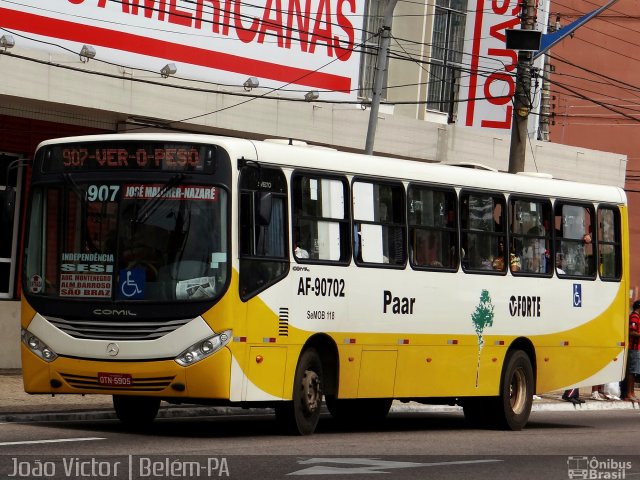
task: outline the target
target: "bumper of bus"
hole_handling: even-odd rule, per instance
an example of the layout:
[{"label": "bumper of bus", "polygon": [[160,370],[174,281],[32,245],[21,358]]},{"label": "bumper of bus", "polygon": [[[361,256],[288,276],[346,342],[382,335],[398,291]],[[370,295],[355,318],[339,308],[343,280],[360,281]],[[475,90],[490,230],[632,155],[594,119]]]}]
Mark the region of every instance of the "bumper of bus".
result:
[{"label": "bumper of bus", "polygon": [[[33,394],[104,394],[141,395],[180,399],[194,398],[228,400],[230,395],[230,383],[232,356],[230,350],[226,347],[199,362],[187,367],[182,367],[172,360],[106,362],[104,361],[59,357],[49,364],[32,353],[22,343],[21,348],[23,377],[25,392]],[[131,385],[116,386],[100,384],[100,375],[128,379],[123,382]]]}]

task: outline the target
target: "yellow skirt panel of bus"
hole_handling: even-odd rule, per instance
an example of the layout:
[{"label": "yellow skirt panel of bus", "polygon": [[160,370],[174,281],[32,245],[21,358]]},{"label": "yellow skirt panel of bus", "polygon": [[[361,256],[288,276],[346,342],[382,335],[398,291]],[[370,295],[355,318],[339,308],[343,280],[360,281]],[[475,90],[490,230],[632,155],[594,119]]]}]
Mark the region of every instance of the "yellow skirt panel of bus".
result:
[{"label": "yellow skirt panel of bus", "polygon": [[61,357],[50,363],[45,362],[33,354],[23,344],[22,349],[22,365],[25,391],[29,393],[68,394],[129,394],[178,398],[190,398],[229,399],[231,353],[225,348],[198,363],[186,368],[180,366],[172,360],[141,362],[106,362],[91,360],[80,360]]},{"label": "yellow skirt panel of bus", "polygon": [[[339,353],[339,381],[338,394],[340,398],[391,397],[397,398],[443,396],[498,395],[503,364],[509,347],[519,337],[512,335],[494,335],[489,328],[484,331],[481,349],[478,334],[452,335],[411,333],[411,334],[347,332],[326,332],[334,341]],[[623,352],[626,333],[626,319],[621,313],[625,300],[622,284],[617,297],[607,309],[591,321],[571,329],[551,334],[525,336],[532,344],[535,351],[534,363],[537,370],[536,391],[541,392],[554,390],[585,381],[601,372],[611,380],[622,377],[624,365]],[[279,316],[257,297],[248,302],[248,321],[258,325],[247,329],[255,334],[246,340],[253,345],[270,339],[273,347],[288,346],[286,357],[281,351],[273,351],[283,369],[267,370],[253,365],[258,355],[250,355],[244,369],[249,380],[259,388],[273,395],[290,399],[293,377],[300,350],[313,333],[288,326],[288,336],[280,339],[275,333]],[[267,357],[270,348],[265,343],[260,357]]]}]

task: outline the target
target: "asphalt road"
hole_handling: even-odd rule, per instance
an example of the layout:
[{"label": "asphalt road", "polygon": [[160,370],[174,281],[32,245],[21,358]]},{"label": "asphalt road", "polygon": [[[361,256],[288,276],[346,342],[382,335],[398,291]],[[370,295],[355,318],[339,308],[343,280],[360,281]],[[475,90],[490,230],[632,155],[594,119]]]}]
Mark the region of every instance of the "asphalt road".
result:
[{"label": "asphalt road", "polygon": [[534,412],[527,428],[520,432],[469,429],[460,413],[394,413],[382,424],[349,429],[327,416],[322,418],[316,434],[308,437],[282,436],[272,415],[245,415],[159,420],[147,431],[131,432],[114,420],[92,421],[0,424],[0,478],[177,478],[291,479],[297,477],[358,480],[376,475],[396,479],[553,479],[582,478],[640,478],[640,412],[636,410],[576,411],[565,412]]}]

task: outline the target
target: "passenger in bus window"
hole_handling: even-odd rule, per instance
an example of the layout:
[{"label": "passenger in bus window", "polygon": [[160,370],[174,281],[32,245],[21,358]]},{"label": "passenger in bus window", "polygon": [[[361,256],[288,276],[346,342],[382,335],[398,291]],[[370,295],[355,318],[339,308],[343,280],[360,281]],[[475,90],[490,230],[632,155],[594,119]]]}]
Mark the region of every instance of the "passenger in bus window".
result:
[{"label": "passenger in bus window", "polygon": [[556,270],[557,274],[564,275],[566,274],[565,265],[564,255],[562,253],[558,252],[557,254],[556,252]]},{"label": "passenger in bus window", "polygon": [[583,239],[584,269],[583,274],[591,276],[595,273],[595,262],[593,246],[592,241],[592,237],[589,226],[589,232],[584,234]]},{"label": "passenger in bus window", "polygon": [[524,247],[522,250],[522,258],[523,262],[522,267],[523,271],[534,273],[546,273],[547,263],[545,256],[546,248],[546,240],[540,237],[545,235],[546,229],[541,225],[535,225],[527,231],[528,238],[526,238]]},{"label": "passenger in bus window", "polygon": [[[468,245],[468,267],[472,269],[481,270],[494,270],[492,265],[494,256],[492,254],[492,248],[490,244],[492,240],[487,236],[475,234],[469,234],[467,239]],[[463,257],[463,263],[465,260]]]},{"label": "passenger in bus window", "polygon": [[354,224],[353,229],[354,254],[354,258],[361,263],[363,261],[362,256],[362,246],[361,229],[360,224]]},{"label": "passenger in bus window", "polygon": [[487,257],[483,257],[480,264],[480,269],[483,270],[493,270],[492,261]]},{"label": "passenger in bus window", "polygon": [[494,258],[492,264],[492,268],[497,271],[505,271],[505,255],[504,240],[499,238],[498,244],[497,253]]},{"label": "passenger in bus window", "polygon": [[307,250],[303,248],[299,245],[299,242],[296,242],[296,245],[294,251],[296,258],[303,259],[307,259],[309,258],[309,254]]},{"label": "passenger in bus window", "polygon": [[440,267],[444,266],[440,257],[440,248],[437,234],[433,232],[417,231],[417,239],[416,264],[420,266]]},{"label": "passenger in bus window", "polygon": [[519,256],[515,253],[515,249],[512,249],[509,256],[509,260],[510,270],[513,272],[520,272],[521,270],[521,264],[522,264],[520,256]]}]

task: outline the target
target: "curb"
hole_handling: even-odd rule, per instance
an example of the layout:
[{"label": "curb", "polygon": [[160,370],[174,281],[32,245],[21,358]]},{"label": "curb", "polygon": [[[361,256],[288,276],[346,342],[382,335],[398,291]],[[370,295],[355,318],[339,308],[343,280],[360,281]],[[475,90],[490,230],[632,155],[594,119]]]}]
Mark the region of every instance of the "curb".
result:
[{"label": "curb", "polygon": [[[63,421],[86,421],[115,420],[117,416],[111,407],[99,408],[100,409],[62,412],[45,412],[37,413],[33,412],[0,414],[0,423],[58,422]],[[216,407],[191,406],[187,407],[164,407],[159,410],[157,418],[162,419],[225,416],[230,415],[234,416],[243,415],[271,415],[274,410],[267,408],[256,408],[244,409],[240,407]],[[534,401],[531,412],[548,411],[566,412],[573,411],[631,410],[637,409],[640,413],[640,407],[633,402],[621,401],[588,401],[580,405],[573,405],[563,401]],[[390,410],[391,413],[462,413],[462,407],[446,405],[426,405],[413,402],[406,403],[394,402]]]},{"label": "curb", "polygon": [[[38,413],[32,412],[0,414],[0,423],[19,423],[42,422],[77,421],[114,420],[118,418],[117,417],[112,407],[98,408],[100,409],[62,412],[44,412]],[[190,406],[188,407],[161,407],[157,416],[158,419],[186,418],[231,415],[261,415],[273,413],[273,409],[261,408],[244,409],[240,407],[216,407]]]},{"label": "curb", "polygon": [[[623,401],[584,401],[586,402],[577,406],[562,400],[557,401],[534,401],[532,407],[531,412],[546,411],[590,411],[613,410],[632,410],[637,409],[640,413],[640,407],[633,402]],[[450,412],[448,413],[463,412],[462,407],[458,406],[438,405],[425,405],[414,403],[393,405],[390,411],[402,413],[423,412]]]}]

